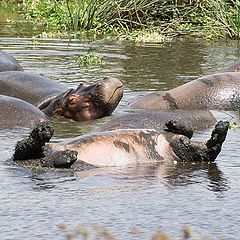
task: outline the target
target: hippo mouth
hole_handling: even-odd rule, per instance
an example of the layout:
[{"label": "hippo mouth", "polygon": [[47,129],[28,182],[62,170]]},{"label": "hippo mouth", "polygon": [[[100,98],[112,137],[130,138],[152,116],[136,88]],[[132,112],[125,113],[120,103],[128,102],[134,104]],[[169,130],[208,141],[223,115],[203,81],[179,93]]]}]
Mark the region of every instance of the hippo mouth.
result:
[{"label": "hippo mouth", "polygon": [[93,116],[94,114],[98,115],[102,114],[106,116],[112,115],[111,114],[117,106],[121,99],[122,99],[123,93],[123,85],[116,87],[112,93],[107,95],[107,96],[104,94],[98,94],[95,96],[94,96],[88,101],[89,105],[89,109]]}]

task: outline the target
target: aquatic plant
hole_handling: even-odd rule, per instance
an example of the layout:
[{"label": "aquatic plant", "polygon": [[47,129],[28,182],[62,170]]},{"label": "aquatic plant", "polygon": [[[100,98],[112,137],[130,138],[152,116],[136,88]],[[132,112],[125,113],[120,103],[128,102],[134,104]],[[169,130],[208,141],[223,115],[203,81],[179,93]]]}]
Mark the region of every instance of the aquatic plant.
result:
[{"label": "aquatic plant", "polygon": [[96,55],[93,54],[88,52],[87,54],[83,55],[77,57],[77,61],[79,65],[84,66],[92,66],[90,67],[95,66],[104,65],[105,63],[105,62],[102,56]]}]

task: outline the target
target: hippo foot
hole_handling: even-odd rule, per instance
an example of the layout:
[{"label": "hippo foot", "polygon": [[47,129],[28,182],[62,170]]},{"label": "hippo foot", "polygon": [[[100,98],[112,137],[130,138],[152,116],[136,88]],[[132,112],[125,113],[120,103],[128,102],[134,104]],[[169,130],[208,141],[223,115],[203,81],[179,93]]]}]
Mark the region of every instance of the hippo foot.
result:
[{"label": "hippo foot", "polygon": [[219,121],[215,126],[215,127],[212,132],[211,137],[206,143],[203,143],[191,142],[189,138],[185,136],[175,139],[170,142],[171,147],[172,147],[174,152],[182,161],[193,162],[213,162],[216,158],[220,152],[221,150],[222,145],[226,138],[227,133],[229,126],[229,122],[227,122]]},{"label": "hippo foot", "polygon": [[172,132],[178,134],[183,135],[189,138],[190,139],[192,138],[193,134],[193,130],[185,125],[184,123],[176,121],[175,119],[175,121],[171,120],[172,121],[168,121],[165,125],[167,127],[166,131]]},{"label": "hippo foot", "polygon": [[17,142],[13,158],[14,161],[20,160],[35,159],[44,157],[44,152],[45,148],[44,147],[46,142],[49,142],[54,132],[54,129],[52,125],[48,122],[44,122],[39,124],[31,131],[30,136],[22,140]]},{"label": "hippo foot", "polygon": [[69,150],[66,150],[62,151],[54,152],[50,154],[42,159],[41,160],[41,164],[43,167],[60,168],[70,168],[70,167],[77,159],[77,154],[79,154],[75,151]]}]

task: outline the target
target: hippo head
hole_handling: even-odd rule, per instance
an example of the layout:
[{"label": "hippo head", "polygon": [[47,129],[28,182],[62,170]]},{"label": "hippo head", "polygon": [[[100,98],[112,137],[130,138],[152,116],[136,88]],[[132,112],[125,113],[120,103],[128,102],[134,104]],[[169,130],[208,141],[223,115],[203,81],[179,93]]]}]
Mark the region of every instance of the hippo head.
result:
[{"label": "hippo head", "polygon": [[76,121],[84,121],[101,118],[102,117],[111,115],[111,114],[117,106],[123,95],[123,85],[118,79],[111,77],[105,77],[100,81],[91,85],[86,85],[81,83],[77,89],[71,89],[64,94],[59,97],[57,104],[53,109],[52,115],[60,115],[66,118],[72,119]]}]

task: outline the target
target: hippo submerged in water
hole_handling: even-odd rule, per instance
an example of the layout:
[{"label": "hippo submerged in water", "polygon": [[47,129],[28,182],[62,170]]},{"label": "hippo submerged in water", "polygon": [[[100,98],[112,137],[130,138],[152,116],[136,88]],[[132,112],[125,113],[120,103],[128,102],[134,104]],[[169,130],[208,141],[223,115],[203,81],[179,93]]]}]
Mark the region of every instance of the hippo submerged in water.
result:
[{"label": "hippo submerged in water", "polygon": [[221,110],[236,111],[240,110],[240,63],[238,62],[221,73],[202,77],[173,89],[168,91],[160,91],[151,93],[141,98],[130,104],[130,109],[125,113],[113,118],[101,127],[100,131],[125,128],[155,128],[153,129],[163,128],[165,123],[170,119],[182,122],[194,130],[201,130],[209,127],[216,123],[216,119],[210,110]]},{"label": "hippo submerged in water", "polygon": [[173,110],[179,109],[192,110],[224,110],[235,111],[240,109],[240,72],[225,72],[223,73],[215,74],[198,78],[199,79],[194,80],[175,88],[168,91],[160,91],[151,93],[137,100],[133,103],[131,105],[132,108],[141,109],[150,109]]},{"label": "hippo submerged in water", "polygon": [[4,96],[0,95],[0,129],[12,128],[21,127],[28,127],[32,128],[32,127],[36,126],[36,124],[47,120],[47,118],[45,114],[40,110],[31,104],[19,99],[7,96]]},{"label": "hippo submerged in water", "polygon": [[22,71],[22,68],[15,58],[8,54],[7,52],[3,51],[0,50],[0,72],[7,71]]},{"label": "hippo submerged in water", "polygon": [[233,70],[236,72],[225,72],[202,77],[173,89],[168,91],[153,92],[141,98],[130,104],[130,110],[126,113],[119,116],[115,117],[101,127],[100,130],[107,130],[123,128],[153,128],[157,129],[163,127],[166,121],[170,119],[183,122],[195,130],[199,130],[207,128],[217,122],[210,110],[217,110],[240,111],[240,73],[238,69],[239,63],[237,63],[228,70]]},{"label": "hippo submerged in water", "polygon": [[101,131],[106,131],[118,129],[139,129],[143,128],[152,129],[162,129],[165,127],[165,123],[170,119],[179,123],[183,123],[193,130],[202,130],[208,128],[212,126],[216,123],[216,119],[213,114],[209,111],[205,110],[190,110],[192,111],[184,110],[175,110],[171,111],[163,110],[156,110],[138,109],[136,110],[130,110],[121,115],[115,116],[109,121],[102,125],[99,129]]},{"label": "hippo submerged in water", "polygon": [[153,129],[123,129],[104,132],[82,136],[59,143],[54,143],[46,144],[51,138],[53,134],[53,128],[48,122],[42,123],[35,127],[28,137],[18,142],[15,149],[13,160],[20,161],[41,158],[41,164],[50,167],[60,167],[76,169],[81,169],[83,165],[100,166],[117,166],[134,165],[164,161],[180,161],[195,162],[193,161],[213,162],[221,150],[222,144],[225,140],[229,125],[229,123],[220,121],[215,126],[210,139],[205,142],[194,142],[190,141],[192,134],[192,130],[185,126],[179,125],[175,122],[170,121],[166,124],[167,130],[158,131]]},{"label": "hippo submerged in water", "polygon": [[36,106],[48,116],[63,116],[66,118],[72,119],[76,121],[85,121],[99,118],[110,115],[117,106],[123,95],[123,84],[118,79],[111,77],[106,77],[97,83],[92,84],[88,86],[82,83],[75,89],[69,89],[63,85],[52,80],[21,71],[8,71],[6,72],[0,72],[0,94],[10,96],[21,99]]},{"label": "hippo submerged in water", "polygon": [[121,99],[123,94],[123,85],[117,78],[107,77],[97,83],[87,86],[84,84],[80,84],[78,88],[74,89],[69,89],[63,85],[43,77],[37,76],[29,73],[23,72],[21,67],[15,59],[4,51],[0,51],[0,94],[18,98],[32,104],[37,107],[49,116],[63,116],[66,118],[72,119],[76,121],[83,121],[95,119],[110,115],[116,107]]}]

